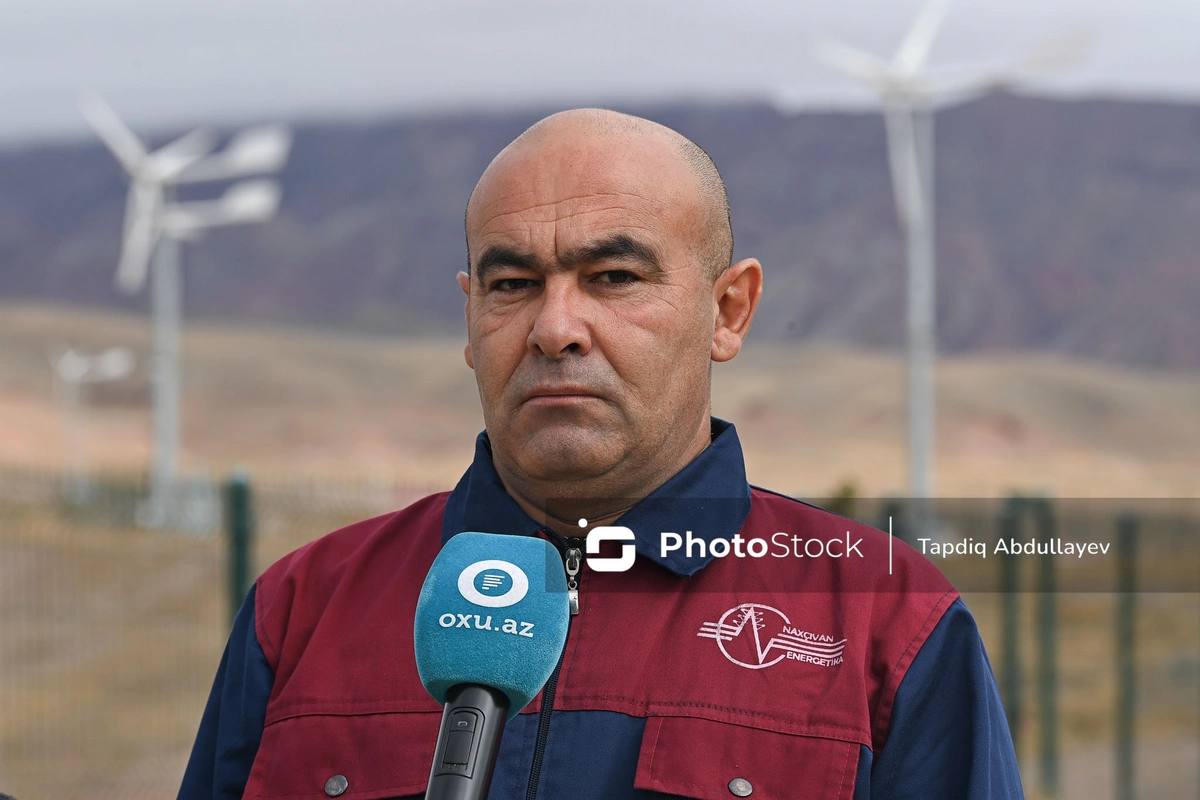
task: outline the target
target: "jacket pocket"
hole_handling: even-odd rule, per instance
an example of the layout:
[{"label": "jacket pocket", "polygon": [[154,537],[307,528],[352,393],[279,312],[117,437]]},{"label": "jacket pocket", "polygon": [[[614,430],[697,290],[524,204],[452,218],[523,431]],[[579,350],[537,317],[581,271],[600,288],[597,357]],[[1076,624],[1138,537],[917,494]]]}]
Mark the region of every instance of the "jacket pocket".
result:
[{"label": "jacket pocket", "polygon": [[685,717],[652,717],[647,722],[640,751],[634,787],[638,789],[701,800],[731,800],[735,797],[750,796],[755,800],[851,800],[860,745],[849,741],[789,734],[704,719]]},{"label": "jacket pocket", "polygon": [[424,795],[442,713],[317,714],[293,716],[270,723],[265,728],[244,796],[250,798],[292,798],[296,800],[328,800],[331,796],[347,800],[379,800]]}]

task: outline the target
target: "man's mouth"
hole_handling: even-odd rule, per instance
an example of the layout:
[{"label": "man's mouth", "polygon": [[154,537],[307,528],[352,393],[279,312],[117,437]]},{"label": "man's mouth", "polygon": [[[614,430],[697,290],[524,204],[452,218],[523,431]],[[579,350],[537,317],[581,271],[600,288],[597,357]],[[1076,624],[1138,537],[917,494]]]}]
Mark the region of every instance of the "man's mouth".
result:
[{"label": "man's mouth", "polygon": [[538,388],[529,393],[525,400],[526,403],[543,404],[557,404],[576,403],[596,399],[602,399],[595,392],[584,386],[558,385]]}]

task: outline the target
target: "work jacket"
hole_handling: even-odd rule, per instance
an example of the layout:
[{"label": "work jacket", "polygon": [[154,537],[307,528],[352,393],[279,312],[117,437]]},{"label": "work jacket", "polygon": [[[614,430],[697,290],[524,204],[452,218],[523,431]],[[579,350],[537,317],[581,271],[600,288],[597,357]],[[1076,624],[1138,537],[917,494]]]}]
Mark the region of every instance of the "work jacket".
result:
[{"label": "work jacket", "polygon": [[[504,728],[489,799],[614,800],[671,796],[725,800],[732,797],[867,800],[975,800],[1023,797],[1016,762],[996,683],[973,619],[952,586],[927,559],[887,534],[804,503],[748,484],[734,426],[714,418],[711,444],[690,464],[614,523],[634,531],[637,557],[626,572],[598,572],[584,564],[578,576],[579,602],[559,665],[539,696]],[[179,799],[272,798],[279,800],[422,797],[430,770],[442,709],[423,689],[414,662],[413,619],[420,586],[443,542],[463,531],[543,536],[564,552],[583,545],[539,526],[507,494],[493,466],[490,443],[485,432],[478,439],[474,461],[454,490],[329,534],[284,557],[259,577],[235,621],[179,793]]]}]

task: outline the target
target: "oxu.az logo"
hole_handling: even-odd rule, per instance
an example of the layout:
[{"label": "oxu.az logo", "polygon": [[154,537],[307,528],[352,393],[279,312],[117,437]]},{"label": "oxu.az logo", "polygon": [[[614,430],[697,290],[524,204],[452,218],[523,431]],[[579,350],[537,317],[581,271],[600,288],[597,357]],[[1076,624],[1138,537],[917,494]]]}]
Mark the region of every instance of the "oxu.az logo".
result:
[{"label": "oxu.az logo", "polygon": [[520,567],[507,561],[491,559],[470,564],[461,572],[457,582],[457,588],[464,599],[477,606],[492,608],[501,608],[514,605],[525,597],[529,588],[529,579]]},{"label": "oxu.az logo", "polygon": [[795,628],[784,613],[770,606],[756,603],[744,603],[728,610],[715,622],[704,622],[696,636],[716,640],[720,652],[733,664],[749,669],[763,669],[774,665],[785,659],[829,667],[842,664],[846,638],[836,641],[833,636],[813,633]]},{"label": "oxu.az logo", "polygon": [[[510,562],[494,558],[473,563],[463,569],[457,580],[457,588],[462,597],[470,603],[485,608],[503,608],[515,605],[527,595],[529,588],[528,576],[521,568]],[[505,618],[494,623],[492,615],[453,613],[446,612],[440,616],[438,622],[442,628],[463,628],[480,631],[491,631],[533,638],[534,623]]]}]

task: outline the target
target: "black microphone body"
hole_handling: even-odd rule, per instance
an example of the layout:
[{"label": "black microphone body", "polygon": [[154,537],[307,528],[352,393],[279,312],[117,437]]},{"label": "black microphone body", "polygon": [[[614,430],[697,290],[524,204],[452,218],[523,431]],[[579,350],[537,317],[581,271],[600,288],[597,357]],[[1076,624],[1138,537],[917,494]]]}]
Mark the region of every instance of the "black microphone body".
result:
[{"label": "black microphone body", "polygon": [[448,689],[425,800],[486,800],[509,705],[508,697],[499,690],[477,684],[458,684]]}]

